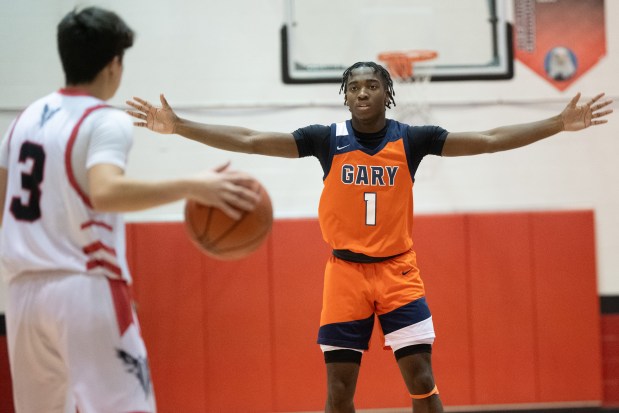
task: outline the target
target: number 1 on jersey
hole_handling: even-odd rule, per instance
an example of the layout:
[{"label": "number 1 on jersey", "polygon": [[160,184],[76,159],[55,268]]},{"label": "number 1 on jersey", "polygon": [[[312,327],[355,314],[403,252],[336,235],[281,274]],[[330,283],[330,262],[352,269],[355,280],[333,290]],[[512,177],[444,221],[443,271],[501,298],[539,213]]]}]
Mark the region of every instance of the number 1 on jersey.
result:
[{"label": "number 1 on jersey", "polygon": [[371,226],[376,226],[376,204],[377,194],[369,192],[370,193],[364,193],[365,206],[366,212],[366,225]]}]

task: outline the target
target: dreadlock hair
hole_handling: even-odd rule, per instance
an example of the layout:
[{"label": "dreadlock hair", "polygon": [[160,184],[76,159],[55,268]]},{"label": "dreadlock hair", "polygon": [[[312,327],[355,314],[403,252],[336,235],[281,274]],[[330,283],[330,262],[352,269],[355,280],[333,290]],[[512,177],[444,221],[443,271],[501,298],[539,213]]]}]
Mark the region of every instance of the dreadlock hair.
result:
[{"label": "dreadlock hair", "polygon": [[394,98],[395,94],[393,87],[393,81],[388,71],[381,65],[374,62],[356,62],[345,70],[342,76],[342,81],[339,93],[340,94],[344,91],[345,97],[344,104],[347,104],[346,96],[348,80],[353,70],[362,67],[368,67],[373,69],[374,73],[376,73],[380,76],[384,86],[387,90],[388,99],[385,104],[386,108],[391,108],[391,102],[395,107],[396,105]]}]

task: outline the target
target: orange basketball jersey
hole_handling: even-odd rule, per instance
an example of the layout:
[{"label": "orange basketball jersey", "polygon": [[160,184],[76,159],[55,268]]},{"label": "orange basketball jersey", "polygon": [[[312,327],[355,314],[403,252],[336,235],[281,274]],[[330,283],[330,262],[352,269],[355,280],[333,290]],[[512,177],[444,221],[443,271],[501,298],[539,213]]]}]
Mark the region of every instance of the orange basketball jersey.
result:
[{"label": "orange basketball jersey", "polygon": [[408,126],[392,120],[383,141],[374,149],[365,148],[355,138],[350,121],[331,125],[331,165],[325,179],[319,206],[319,219],[324,239],[335,250],[348,250],[374,257],[385,257],[403,253],[412,247],[413,194],[413,182],[406,153],[405,138]]}]

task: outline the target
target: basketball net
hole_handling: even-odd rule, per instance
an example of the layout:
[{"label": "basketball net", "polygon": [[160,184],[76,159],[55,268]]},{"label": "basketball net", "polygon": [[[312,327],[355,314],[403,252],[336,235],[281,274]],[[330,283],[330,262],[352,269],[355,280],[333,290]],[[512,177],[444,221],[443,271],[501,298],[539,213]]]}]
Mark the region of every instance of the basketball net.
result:
[{"label": "basketball net", "polygon": [[431,50],[411,50],[405,51],[382,52],[378,55],[378,59],[385,63],[395,85],[396,105],[393,109],[393,118],[404,123],[419,125],[429,124],[433,123],[430,107],[427,94],[432,75],[432,66],[427,64],[422,72],[414,72],[415,63],[434,60],[438,57],[438,53]]}]

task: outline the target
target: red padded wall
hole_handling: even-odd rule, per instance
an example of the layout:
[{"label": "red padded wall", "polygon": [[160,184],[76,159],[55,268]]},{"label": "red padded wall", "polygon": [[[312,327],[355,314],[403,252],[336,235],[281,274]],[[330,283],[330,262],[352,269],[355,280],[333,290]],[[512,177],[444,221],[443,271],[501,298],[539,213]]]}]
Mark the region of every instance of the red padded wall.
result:
[{"label": "red padded wall", "polygon": [[322,239],[317,220],[280,220],[275,222],[272,234],[272,256],[271,267],[272,331],[273,379],[274,401],[273,411],[317,411],[324,408],[324,394],[326,386],[323,357],[318,345],[316,344],[322,298],[322,286],[324,270],[330,251]]},{"label": "red padded wall", "polygon": [[207,258],[203,273],[204,281],[202,294],[204,301],[204,337],[207,404],[211,412],[230,412],[269,411],[272,407],[272,360],[270,322],[271,322],[269,273],[267,263],[267,244],[247,259],[231,262],[222,262]]},{"label": "red padded wall", "polygon": [[182,226],[177,223],[128,224],[128,251],[134,279],[134,294],[137,305],[137,311],[149,355],[156,397],[162,412],[182,411],[191,412],[209,411],[206,398],[208,376],[205,340],[209,332],[204,315],[205,305],[202,291],[204,282],[202,257],[189,242]]},{"label": "red padded wall", "polygon": [[[437,333],[433,361],[443,401],[448,406],[523,403],[600,401],[603,393],[605,405],[619,405],[619,317],[610,314],[600,318],[596,284],[594,218],[590,211],[434,215],[415,217],[415,247]],[[134,223],[127,226],[128,258],[135,280],[133,289],[143,333],[148,348],[159,411],[250,413],[309,411],[323,410],[326,384],[322,354],[315,343],[320,314],[323,271],[329,253],[315,220],[277,220],[265,246],[246,259],[234,262],[220,262],[203,256],[188,240],[182,223]],[[363,360],[356,399],[357,408],[408,408],[410,401],[391,352],[383,350],[380,334],[375,334]],[[0,360],[0,412],[11,413],[8,365]],[[6,354],[6,340],[0,337],[0,354]]]},{"label": "red padded wall", "polygon": [[129,224],[129,237],[135,283],[134,289],[145,340],[149,351],[157,399],[162,412],[186,411],[191,412],[222,411],[231,412],[268,411],[271,407],[270,308],[266,245],[247,259],[233,262],[222,262],[208,258],[199,252],[188,240],[183,226],[177,223]]},{"label": "red padded wall", "polygon": [[[433,361],[442,398],[447,406],[575,401],[597,401],[602,396],[598,298],[596,291],[593,216],[590,212],[458,214],[415,217],[415,247],[437,333]],[[324,365],[316,339],[321,303],[323,271],[329,253],[315,220],[277,220],[266,244],[249,258],[234,262],[219,262],[203,256],[187,239],[182,223],[136,223],[128,226],[129,261],[135,277],[135,295],[151,362],[160,411],[217,412],[230,413],[316,411],[323,410],[326,387]],[[358,409],[411,406],[391,351],[383,350],[380,334],[375,334],[363,361],[355,401]],[[581,357],[584,348],[588,357]]]},{"label": "red padded wall", "polygon": [[523,403],[537,400],[538,385],[535,374],[536,342],[535,310],[533,296],[535,286],[531,268],[531,258],[529,244],[531,235],[526,214],[474,214],[467,217],[468,251],[470,272],[471,304],[470,318],[472,339],[474,404]]},{"label": "red padded wall", "polygon": [[[597,297],[597,287],[595,277],[581,275],[596,274],[594,233],[591,229],[594,225],[592,212],[557,212],[553,213],[537,213],[531,215],[532,231],[533,274],[536,287],[535,306],[537,310],[537,345],[538,357],[536,365],[536,372],[539,378],[539,401],[544,402],[556,401],[602,400],[601,374],[596,374],[601,364],[600,318],[599,306],[592,305],[593,297]],[[587,377],[586,381],[582,379],[583,372]]]},{"label": "red padded wall", "polygon": [[419,217],[415,222],[413,232],[418,263],[426,289],[427,299],[432,313],[435,330],[437,336],[433,350],[433,364],[437,384],[441,393],[441,398],[446,405],[473,405],[473,368],[471,350],[472,342],[470,312],[471,311],[469,274],[467,260],[466,216],[459,215],[431,215]]},{"label": "red padded wall", "polygon": [[607,314],[602,317],[603,373],[604,383],[603,381],[604,401],[605,405],[610,406],[615,406],[619,407],[619,314]]}]

